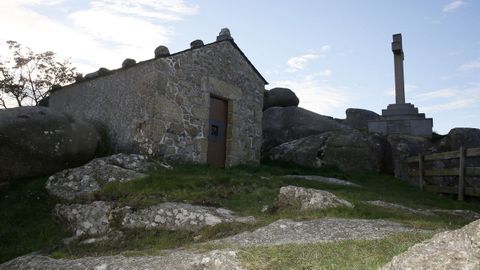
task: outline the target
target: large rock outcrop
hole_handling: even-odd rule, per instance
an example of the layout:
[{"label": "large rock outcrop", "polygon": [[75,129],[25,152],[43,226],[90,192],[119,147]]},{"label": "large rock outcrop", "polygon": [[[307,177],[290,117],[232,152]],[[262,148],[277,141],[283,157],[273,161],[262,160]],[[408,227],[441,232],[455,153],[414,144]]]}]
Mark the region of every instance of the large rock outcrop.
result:
[{"label": "large rock outcrop", "polygon": [[292,90],[285,88],[274,88],[268,91],[267,89],[264,93],[264,97],[263,110],[265,110],[271,107],[279,107],[298,106],[299,102],[298,98]]},{"label": "large rock outcrop", "polygon": [[331,117],[321,115],[302,108],[290,106],[292,107],[273,107],[264,111],[263,116],[263,137],[262,150],[264,153],[270,149],[280,144],[313,135],[322,133],[327,131],[340,130],[349,130],[349,127]]},{"label": "large rock outcrop", "polygon": [[425,269],[447,270],[458,269],[480,269],[480,220],[477,220],[462,228],[457,230],[444,232],[437,234],[432,238],[421,243],[417,244],[410,248],[404,253],[394,257],[389,263],[382,268],[383,270],[416,269],[420,270]]},{"label": "large rock outcrop", "polygon": [[324,218],[305,221],[294,221],[286,219],[281,219],[251,232],[246,232],[215,241],[214,242],[222,244],[232,244],[242,246],[266,246],[292,244],[323,243],[328,243],[349,240],[366,240],[381,239],[399,233],[420,231],[420,230],[398,223],[390,221],[370,219],[371,220],[360,219]]},{"label": "large rock outcrop", "polygon": [[454,128],[449,131],[449,133],[441,139],[438,145],[444,151],[453,151],[457,150],[461,147],[469,148],[473,148],[480,147],[480,129],[476,128]]},{"label": "large rock outcrop", "polygon": [[379,137],[364,132],[354,131],[348,132],[332,132],[328,140],[323,154],[326,164],[335,166],[344,171],[383,171],[385,158],[385,146],[386,142]]},{"label": "large rock outcrop", "polygon": [[383,171],[385,167],[386,142],[379,137],[366,133],[353,130],[348,131],[335,131],[314,135],[284,143],[271,149],[266,155],[270,160],[279,160],[294,163],[298,165],[318,168],[325,165],[338,167],[340,169],[346,171]]},{"label": "large rock outcrop", "polygon": [[74,235],[69,239],[87,239],[82,242],[104,240],[111,236],[118,236],[118,230],[131,229],[160,229],[177,231],[179,230],[196,231],[207,226],[213,226],[222,223],[255,223],[255,218],[250,216],[242,217],[235,215],[235,213],[227,209],[181,203],[167,202],[139,209],[126,205],[121,206],[117,203],[101,201],[96,201],[86,204],[57,204],[53,212],[55,219],[59,221],[64,227]]},{"label": "large rock outcrop", "polygon": [[378,120],[380,116],[376,113],[375,112],[363,109],[351,108],[350,108],[346,110],[346,115],[345,124],[353,128],[361,130],[368,130],[368,122],[374,120]]},{"label": "large rock outcrop", "polygon": [[391,157],[390,160],[391,163],[389,167],[392,168],[395,177],[401,179],[413,182],[417,181],[408,175],[410,168],[409,164],[406,160],[408,157],[415,156],[421,153],[425,153],[435,151],[434,147],[430,140],[422,137],[411,136],[407,135],[389,135],[387,139],[390,146],[387,154]]},{"label": "large rock outcrop", "polygon": [[146,156],[134,154],[125,154],[121,153],[115,155],[101,158],[97,158],[86,164],[77,168],[69,169],[59,172],[49,177],[46,184],[46,188],[50,195],[69,201],[79,198],[88,199],[91,194],[101,189],[105,184],[113,182],[124,182],[139,178],[146,177],[144,173],[151,169],[168,168],[172,168],[168,165],[163,163],[150,161]]},{"label": "large rock outcrop", "polygon": [[146,269],[153,270],[169,269],[188,270],[240,270],[244,269],[237,257],[237,252],[232,250],[215,250],[203,253],[181,250],[174,250],[163,255],[155,256],[126,256],[122,255],[93,257],[88,257],[73,259],[55,259],[47,256],[31,254],[19,257],[0,265],[0,270],[66,270],[114,270],[142,270]]},{"label": "large rock outcrop", "polygon": [[0,181],[6,181],[30,177],[43,176],[63,169],[80,165],[94,158],[101,141],[101,136],[93,125],[73,119],[69,116],[46,107],[19,107],[0,111]]},{"label": "large rock outcrop", "polygon": [[272,148],[264,154],[268,159],[288,162],[307,167],[319,168],[327,164],[324,159],[324,152],[326,143],[331,134],[327,132],[322,134],[314,135],[284,143]]},{"label": "large rock outcrop", "polygon": [[157,228],[169,230],[184,230],[193,231],[198,230],[206,226],[213,226],[222,223],[230,223],[234,222],[245,223],[255,223],[254,217],[241,217],[235,216],[233,212],[227,209],[193,205],[189,204],[168,202],[152,206],[136,211],[131,211],[126,213],[121,222],[121,226],[128,228],[139,228],[150,229]]}]

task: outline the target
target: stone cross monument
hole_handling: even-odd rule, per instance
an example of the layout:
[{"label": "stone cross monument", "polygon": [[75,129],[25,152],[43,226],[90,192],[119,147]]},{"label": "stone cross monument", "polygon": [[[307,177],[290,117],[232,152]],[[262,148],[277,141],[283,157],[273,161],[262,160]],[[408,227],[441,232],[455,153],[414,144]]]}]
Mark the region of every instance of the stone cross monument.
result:
[{"label": "stone cross monument", "polygon": [[395,104],[389,104],[386,109],[382,110],[382,115],[378,120],[370,121],[368,124],[368,130],[372,133],[379,133],[385,135],[395,134],[404,135],[409,135],[427,137],[431,137],[433,122],[432,118],[425,118],[425,114],[418,112],[418,109],[413,104],[405,102],[405,88],[403,63],[404,57],[402,38],[401,34],[393,34],[392,50],[394,57],[395,83]]},{"label": "stone cross monument", "polygon": [[405,104],[405,98],[404,79],[403,62],[404,58],[404,54],[402,46],[402,38],[401,34],[394,34],[393,36],[392,49],[394,56],[395,83],[395,90],[396,104]]}]

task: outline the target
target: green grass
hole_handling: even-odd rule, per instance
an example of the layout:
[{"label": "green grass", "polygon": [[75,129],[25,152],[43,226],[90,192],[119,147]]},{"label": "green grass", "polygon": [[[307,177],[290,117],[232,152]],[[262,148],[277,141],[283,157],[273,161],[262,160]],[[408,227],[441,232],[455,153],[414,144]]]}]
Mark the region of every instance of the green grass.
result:
[{"label": "green grass", "polygon": [[46,178],[40,178],[27,181],[17,181],[4,188],[0,192],[0,263],[21,255],[51,246],[59,242],[63,238],[67,236],[63,230],[51,219],[51,211],[54,204],[48,197],[46,190],[44,189]]},{"label": "green grass", "polygon": [[184,231],[152,230],[131,229],[123,231],[123,237],[107,241],[102,241],[88,245],[86,245],[75,242],[65,246],[57,248],[51,255],[56,258],[74,258],[86,256],[101,256],[112,255],[121,253],[129,256],[152,255],[157,255],[162,254],[162,250],[180,248],[194,248],[194,244],[229,236],[239,233],[246,230],[253,230],[260,225],[248,225],[237,223],[227,223],[204,228],[195,232]]},{"label": "green grass", "polygon": [[[416,208],[468,209],[480,211],[480,204],[460,202],[429,193],[422,192],[417,188],[409,185],[390,176],[376,173],[362,173],[358,172],[346,173],[330,168],[318,170],[288,166],[284,164],[270,164],[256,167],[238,167],[226,170],[204,166],[185,166],[169,171],[168,170],[152,172],[149,177],[125,183],[111,183],[94,196],[99,200],[112,200],[137,207],[143,207],[167,201],[183,202],[218,207],[225,207],[235,211],[242,215],[253,215],[262,222],[267,223],[280,218],[288,218],[300,220],[322,217],[365,218],[371,219],[378,218],[399,221],[423,228],[453,228],[463,225],[467,222],[446,216],[440,217],[424,217],[397,210],[385,209],[360,203],[367,200],[382,200]],[[355,209],[340,208],[317,211],[302,212],[294,209],[288,209],[266,214],[260,212],[263,206],[273,204],[280,188],[286,185],[294,185],[327,190],[355,204]],[[318,182],[299,179],[288,179],[280,177],[287,174],[314,174],[340,178],[360,184],[362,188],[323,184]]]},{"label": "green grass", "polygon": [[431,233],[405,233],[396,235],[380,240],[353,240],[330,243],[306,244],[299,245],[293,244],[278,246],[246,248],[242,249],[239,255],[240,259],[247,269],[254,269],[258,270],[265,269],[328,269],[334,270],[347,269],[377,269],[387,263],[394,256],[405,251],[411,246],[415,244],[431,237]]},{"label": "green grass", "polygon": [[[151,171],[148,177],[124,183],[110,183],[102,190],[92,196],[97,200],[113,201],[135,207],[144,207],[167,201],[180,202],[227,208],[235,211],[240,215],[254,215],[258,222],[254,225],[238,224],[225,224],[206,228],[197,232],[175,232],[159,230],[146,231],[138,230],[123,230],[124,238],[85,246],[74,242],[68,245],[61,245],[61,238],[67,237],[51,218],[52,201],[48,198],[44,188],[45,179],[37,179],[26,182],[15,183],[5,191],[0,191],[0,225],[0,262],[31,251],[44,249],[55,257],[73,257],[89,255],[106,255],[127,252],[127,254],[156,254],[162,250],[174,248],[193,248],[195,244],[227,236],[247,230],[251,230],[282,218],[298,220],[307,220],[324,217],[384,219],[405,223],[418,228],[436,229],[446,229],[457,228],[466,224],[466,220],[456,219],[445,215],[434,217],[415,215],[404,211],[381,208],[360,203],[366,200],[383,200],[417,208],[469,209],[480,212],[480,204],[476,202],[460,202],[434,194],[421,192],[420,190],[390,176],[376,173],[356,172],[345,173],[332,168],[312,169],[298,167],[283,163],[267,163],[260,166],[241,166],[225,170],[206,166],[179,166],[172,170]],[[403,249],[423,239],[425,234],[408,234],[383,240],[367,241],[348,241],[339,243],[302,245],[288,245],[279,247],[242,249],[252,260],[252,267],[261,269],[262,262],[274,268],[276,261],[282,265],[282,258],[294,258],[298,255],[306,257],[303,269],[316,269],[307,265],[315,262],[315,256],[331,257],[331,253],[340,247],[351,251],[338,257],[338,261],[345,257],[344,265],[332,258],[319,269],[340,269],[358,261],[359,269],[364,269],[359,256],[372,257],[368,254],[385,248],[384,257],[374,257],[366,264],[366,268],[389,259]],[[264,213],[260,212],[263,206],[273,204],[280,188],[286,185],[294,185],[327,190],[355,204],[355,208],[339,208],[304,212],[294,209],[285,209]],[[331,185],[300,179],[289,179],[281,177],[288,174],[322,175],[352,181],[362,186],[362,188]],[[365,248],[365,252],[358,255],[356,249]],[[396,241],[402,241],[396,246],[392,244]],[[299,265],[293,261],[291,267]],[[262,257],[263,252],[270,255]]]}]

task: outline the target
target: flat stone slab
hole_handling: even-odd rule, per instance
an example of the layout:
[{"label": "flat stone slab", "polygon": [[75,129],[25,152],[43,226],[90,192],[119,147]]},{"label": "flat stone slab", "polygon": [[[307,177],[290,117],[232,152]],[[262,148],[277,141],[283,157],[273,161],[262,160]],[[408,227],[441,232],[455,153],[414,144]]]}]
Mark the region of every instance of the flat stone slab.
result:
[{"label": "flat stone slab", "polygon": [[0,270],[10,270],[14,269],[19,270],[63,270],[67,269],[72,270],[143,270],[147,269],[150,270],[170,269],[187,270],[213,269],[218,270],[239,270],[243,269],[237,258],[237,252],[232,250],[216,250],[205,253],[196,253],[184,251],[175,251],[163,256],[126,257],[121,255],[114,256],[92,257],[88,257],[76,259],[54,259],[47,256],[35,255],[28,255],[19,257],[0,265]]},{"label": "flat stone slab", "polygon": [[394,203],[391,203],[383,201],[378,200],[376,201],[365,201],[364,203],[375,206],[385,208],[403,210],[401,211],[409,212],[415,214],[429,216],[435,216],[435,214],[428,210],[419,209],[415,209],[398,204]]},{"label": "flat stone slab", "polygon": [[265,246],[291,244],[323,243],[347,240],[366,240],[381,239],[396,233],[420,231],[402,224],[389,221],[381,220],[351,219],[325,218],[315,220],[298,222],[285,219],[279,220],[264,227],[258,229],[252,232],[245,232],[237,235],[214,241],[216,243],[223,243],[244,246]]},{"label": "flat stone slab", "polygon": [[99,158],[93,160],[85,165],[75,168],[65,170],[57,173],[49,177],[46,184],[46,188],[50,195],[69,201],[79,197],[87,197],[94,192],[99,191],[105,184],[113,182],[126,182],[135,179],[141,178],[146,176],[145,172],[151,169],[162,168],[171,169],[172,167],[167,164],[149,161],[146,156],[133,154],[124,154],[120,153],[112,156]]},{"label": "flat stone slab", "polygon": [[279,194],[275,203],[275,206],[278,208],[299,207],[301,211],[312,210],[316,210],[332,208],[339,207],[346,207],[353,208],[354,206],[353,204],[345,200],[339,198],[332,193],[322,190],[301,187],[293,186],[285,186],[280,188]]},{"label": "flat stone slab", "polygon": [[401,210],[415,214],[427,216],[449,215],[452,216],[470,221],[474,221],[475,220],[480,219],[480,214],[476,212],[469,210],[464,210],[458,209],[460,210],[442,209],[415,209],[398,204],[378,200],[376,201],[364,201],[364,203],[375,206],[380,207],[392,209],[396,209]]},{"label": "flat stone slab", "polygon": [[322,183],[336,185],[347,186],[362,187],[359,185],[348,181],[335,178],[326,177],[313,175],[285,175],[284,178],[295,179],[297,179],[295,178],[307,180],[314,181]]},{"label": "flat stone slab", "polygon": [[457,217],[472,221],[480,219],[480,214],[476,212],[469,210],[460,210],[438,209],[433,209],[429,211],[431,211],[435,213],[436,214],[446,214],[448,215]]},{"label": "flat stone slab", "polygon": [[[66,241],[77,239],[86,239],[80,243],[92,243],[98,241],[108,240],[109,237],[118,237],[120,232],[116,230],[125,228],[130,229],[136,228],[147,229],[184,230],[195,231],[207,226],[213,226],[222,223],[230,223],[234,222],[243,223],[255,223],[255,218],[250,216],[244,217],[237,216],[233,211],[226,209],[180,203],[167,202],[140,209],[134,209],[129,206],[116,206],[113,202],[96,201],[88,204],[71,204],[69,205],[57,204],[54,209],[53,213],[56,219],[60,221],[62,225],[69,229],[73,234],[72,238],[67,238]],[[116,220],[120,221],[119,227],[111,226]]]},{"label": "flat stone slab", "polygon": [[185,230],[194,231],[206,226],[211,226],[223,223],[239,222],[242,223],[251,223],[255,222],[254,217],[241,217],[235,216],[233,212],[227,209],[202,206],[180,203],[172,203],[168,202],[159,204],[136,211],[126,213],[122,220],[122,226],[128,228],[143,228],[150,229],[155,228],[173,230]]}]

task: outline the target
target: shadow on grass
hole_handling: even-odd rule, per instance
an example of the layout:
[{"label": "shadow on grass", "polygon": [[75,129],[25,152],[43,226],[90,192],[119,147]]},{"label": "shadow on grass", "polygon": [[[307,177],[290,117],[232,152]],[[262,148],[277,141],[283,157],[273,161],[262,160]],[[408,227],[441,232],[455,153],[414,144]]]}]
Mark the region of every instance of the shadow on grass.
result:
[{"label": "shadow on grass", "polygon": [[35,179],[18,181],[12,183],[0,192],[0,263],[21,255],[41,249],[53,246],[66,236],[64,232],[51,218],[51,213],[54,203],[49,197],[44,187],[46,178],[39,178]]}]

